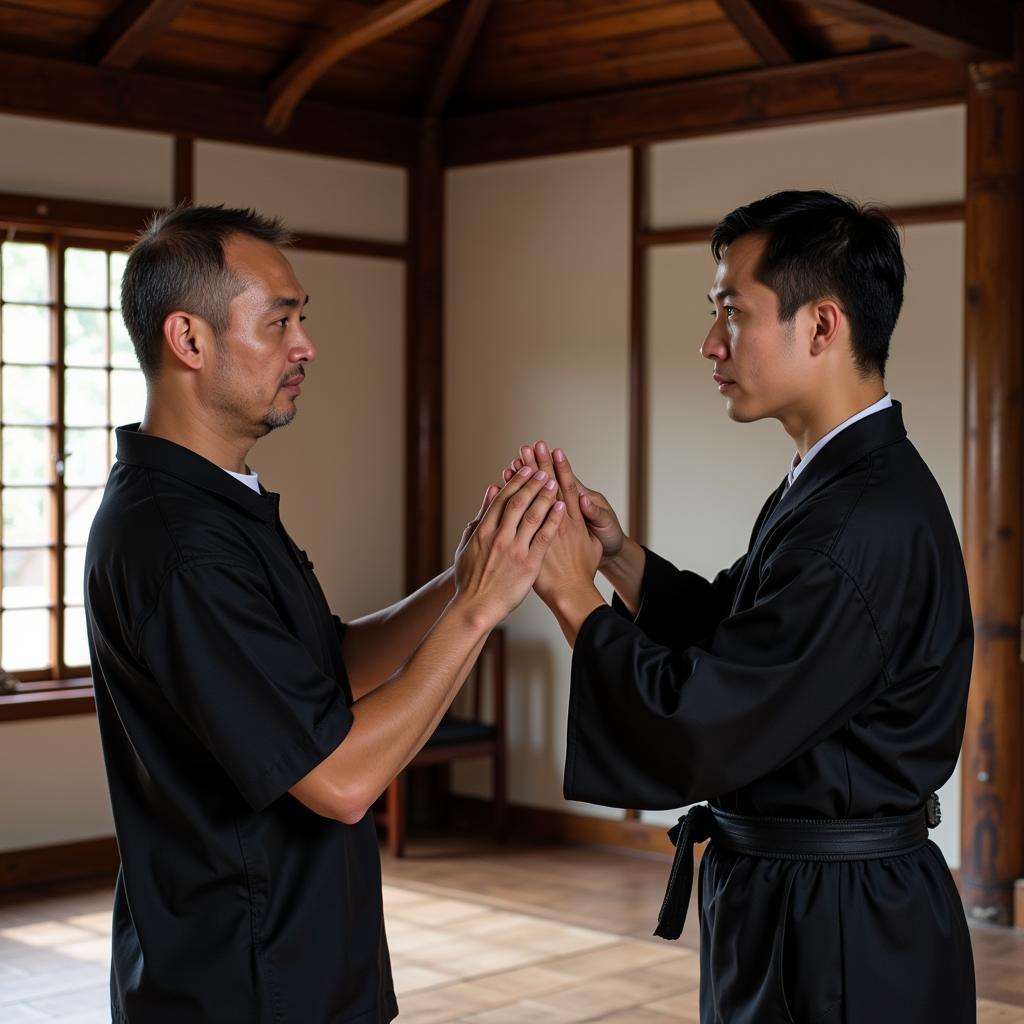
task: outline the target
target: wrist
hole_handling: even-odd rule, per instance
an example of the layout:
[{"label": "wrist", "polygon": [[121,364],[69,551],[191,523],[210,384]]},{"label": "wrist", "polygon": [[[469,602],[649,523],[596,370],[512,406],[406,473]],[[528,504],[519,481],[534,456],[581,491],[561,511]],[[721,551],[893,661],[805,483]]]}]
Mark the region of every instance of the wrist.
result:
[{"label": "wrist", "polygon": [[551,608],[560,618],[572,621],[578,626],[597,607],[605,603],[604,599],[592,582],[582,582],[560,588],[551,594],[548,602]]},{"label": "wrist", "polygon": [[500,616],[496,617],[494,611],[483,602],[469,598],[456,589],[453,596],[447,606],[445,613],[455,623],[478,639],[482,639],[495,628],[500,620]]},{"label": "wrist", "polygon": [[616,554],[601,560],[600,571],[614,584],[616,580],[620,580],[635,575],[638,571],[642,574],[646,556],[644,549],[632,538],[626,537],[622,546]]}]

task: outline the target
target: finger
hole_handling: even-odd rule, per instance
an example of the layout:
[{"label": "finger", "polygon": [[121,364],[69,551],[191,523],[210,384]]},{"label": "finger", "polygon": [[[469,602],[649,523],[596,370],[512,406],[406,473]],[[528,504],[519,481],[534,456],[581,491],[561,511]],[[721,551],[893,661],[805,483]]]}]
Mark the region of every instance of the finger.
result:
[{"label": "finger", "polygon": [[593,500],[590,494],[583,490],[581,485],[581,492],[579,500],[582,513],[588,521],[596,525],[604,525],[607,520],[607,515],[606,510]]},{"label": "finger", "polygon": [[516,539],[526,547],[529,547],[533,537],[543,524],[551,506],[557,498],[557,484],[555,480],[549,477],[543,483],[540,489],[524,512],[519,522],[516,533]]},{"label": "finger", "polygon": [[486,489],[484,497],[480,508],[475,518],[476,522],[480,520],[493,500],[499,492],[500,489],[495,485],[491,484]]},{"label": "finger", "polygon": [[521,458],[518,457],[513,461],[512,466],[513,470],[517,472],[523,468],[524,464]]},{"label": "finger", "polygon": [[487,509],[496,496],[499,492],[499,487],[490,484],[487,488],[480,508],[474,517],[466,526],[463,535],[464,541],[476,531]]},{"label": "finger", "polygon": [[553,452],[555,474],[561,494],[567,506],[566,513],[569,518],[574,519],[580,518],[580,505],[579,500],[580,490],[570,464],[563,450],[559,448]]},{"label": "finger", "polygon": [[550,449],[544,441],[540,440],[535,444],[534,449],[538,468],[546,472],[553,477],[555,476],[554,468]]},{"label": "finger", "polygon": [[566,506],[564,502],[560,500],[553,504],[543,524],[534,536],[531,545],[531,553],[538,553],[543,554],[550,546],[558,534],[559,528],[565,516]]},{"label": "finger", "polygon": [[505,483],[509,482],[515,474],[515,470],[507,468],[503,470],[503,478]]},{"label": "finger", "polygon": [[509,543],[514,539],[521,520],[537,494],[549,479],[547,474],[525,467],[517,476],[512,483],[524,482],[505,500],[498,531]]},{"label": "finger", "polygon": [[520,450],[520,455],[524,464],[535,470],[539,468],[537,464],[535,454],[533,448],[528,445],[523,445]]},{"label": "finger", "polygon": [[524,468],[507,482],[485,512],[477,532],[482,536],[488,536],[497,530],[499,524],[502,520],[506,507],[522,487],[531,482],[534,472],[528,468]]}]

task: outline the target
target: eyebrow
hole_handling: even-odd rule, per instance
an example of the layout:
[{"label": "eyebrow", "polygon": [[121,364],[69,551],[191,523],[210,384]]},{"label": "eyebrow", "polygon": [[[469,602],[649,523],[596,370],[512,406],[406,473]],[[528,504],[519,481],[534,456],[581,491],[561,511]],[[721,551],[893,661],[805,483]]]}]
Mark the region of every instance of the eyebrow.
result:
[{"label": "eyebrow", "polygon": [[275,299],[267,308],[267,313],[280,309],[291,309],[303,307],[310,301],[308,294],[300,304],[299,299],[292,297],[280,297]]},{"label": "eyebrow", "polygon": [[714,304],[716,300],[722,301],[730,297],[734,298],[739,297],[741,293],[736,289],[732,287],[725,287],[713,292],[708,292],[707,297],[709,303]]}]

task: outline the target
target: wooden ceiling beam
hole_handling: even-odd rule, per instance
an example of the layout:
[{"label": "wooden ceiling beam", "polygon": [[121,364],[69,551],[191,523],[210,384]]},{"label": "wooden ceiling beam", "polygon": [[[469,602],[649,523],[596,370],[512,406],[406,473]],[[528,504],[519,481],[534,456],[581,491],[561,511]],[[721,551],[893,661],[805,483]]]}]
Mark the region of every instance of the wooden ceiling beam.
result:
[{"label": "wooden ceiling beam", "polygon": [[188,4],[191,0],[124,0],[100,27],[92,44],[98,65],[109,68],[128,69],[134,67],[176,17]]},{"label": "wooden ceiling beam", "polygon": [[558,102],[448,118],[444,122],[444,151],[447,165],[461,165],[654,142],[664,140],[963,102],[967,86],[967,68],[955,62],[902,48],[883,52],[713,77]]},{"label": "wooden ceiling beam", "polygon": [[880,33],[925,52],[965,62],[1012,58],[1014,49],[1014,5],[1006,0],[920,0],[811,0],[813,6],[846,19],[861,23]]},{"label": "wooden ceiling beam", "polygon": [[429,117],[438,117],[442,115],[456,86],[477,39],[492,0],[466,0],[431,88],[424,112]]},{"label": "wooden ceiling beam", "polygon": [[319,101],[306,101],[283,134],[268,134],[263,125],[267,97],[261,92],[142,73],[99,68],[84,64],[7,52],[0,61],[0,112],[45,117],[147,131],[189,135],[200,138],[338,156],[408,166],[415,150],[415,121],[404,116],[348,109]]},{"label": "wooden ceiling beam", "polygon": [[270,104],[264,123],[269,131],[280,132],[286,129],[298,104],[318,80],[341,59],[411,24],[448,2],[448,0],[389,0],[314,43],[275,79],[270,88]]},{"label": "wooden ceiling beam", "polygon": [[794,63],[798,58],[799,42],[793,26],[785,16],[776,0],[717,0],[718,4],[737,29],[767,66],[781,66]]}]

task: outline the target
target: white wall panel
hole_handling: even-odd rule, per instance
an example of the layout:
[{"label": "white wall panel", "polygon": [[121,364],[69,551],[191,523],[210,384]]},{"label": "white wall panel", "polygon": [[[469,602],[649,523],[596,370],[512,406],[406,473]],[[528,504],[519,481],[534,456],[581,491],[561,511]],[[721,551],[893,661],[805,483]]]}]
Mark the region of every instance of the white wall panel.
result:
[{"label": "white wall panel", "polygon": [[[604,491],[618,508],[625,510],[626,487],[628,287],[628,152],[622,150],[458,170],[448,175],[446,387],[446,527],[450,551],[479,503],[487,483],[496,481],[521,444],[541,439],[565,448],[583,480]],[[511,799],[531,805],[565,809],[561,793],[571,653],[553,619],[533,594],[509,620],[509,722]],[[457,777],[466,791],[479,791],[473,768]]]},{"label": "white wall panel", "polygon": [[292,230],[400,242],[405,238],[405,171],[401,167],[218,142],[198,141],[195,148],[195,201],[256,208],[262,213],[281,216]]},{"label": "white wall panel", "polygon": [[47,197],[101,201],[161,208],[171,204],[173,185],[173,138],[166,135],[0,114],[0,191]]},{"label": "white wall panel", "polygon": [[655,145],[651,153],[651,227],[672,227],[713,223],[736,206],[779,190],[822,188],[870,201],[894,205],[918,205],[962,200],[964,193],[964,106],[941,108],[704,137]]}]

